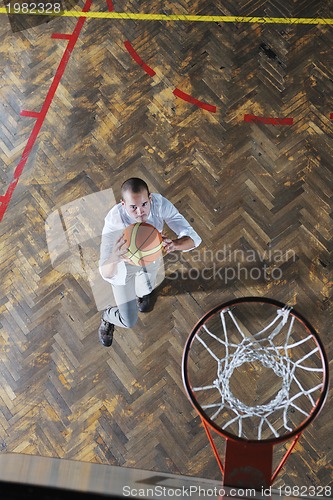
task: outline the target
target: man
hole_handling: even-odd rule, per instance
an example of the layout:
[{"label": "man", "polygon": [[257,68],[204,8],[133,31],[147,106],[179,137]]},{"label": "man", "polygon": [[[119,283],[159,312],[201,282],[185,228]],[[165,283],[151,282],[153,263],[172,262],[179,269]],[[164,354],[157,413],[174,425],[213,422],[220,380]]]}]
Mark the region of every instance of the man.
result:
[{"label": "man", "polygon": [[122,199],[120,203],[114,206],[106,216],[102,236],[99,269],[104,280],[111,282],[114,296],[117,306],[108,308],[104,311],[98,333],[100,342],[108,348],[112,343],[114,327],[132,328],[138,319],[138,311],[147,312],[150,308],[150,294],[156,285],[158,270],[160,266],[159,260],[144,267],[134,266],[125,255],[127,251],[127,243],[122,235],[125,227],[140,222],[146,222],[152,225],[161,233],[165,222],[178,237],[173,240],[162,235],[164,249],[166,253],[173,251],[187,251],[196,247],[201,243],[201,239],[172,203],[159,194],[151,194],[145,181],[138,178],[131,178],[124,182],[121,188]]}]

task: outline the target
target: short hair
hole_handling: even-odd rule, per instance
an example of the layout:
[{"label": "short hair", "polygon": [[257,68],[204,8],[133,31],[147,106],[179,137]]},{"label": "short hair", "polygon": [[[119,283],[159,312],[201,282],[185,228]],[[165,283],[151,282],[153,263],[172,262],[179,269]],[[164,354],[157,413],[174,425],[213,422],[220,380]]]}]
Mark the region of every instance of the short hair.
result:
[{"label": "short hair", "polygon": [[139,193],[145,190],[146,190],[149,196],[149,189],[147,183],[143,180],[142,179],[133,177],[133,178],[128,179],[122,184],[121,189],[121,195],[123,196],[124,192],[126,191],[130,191],[133,193]]}]

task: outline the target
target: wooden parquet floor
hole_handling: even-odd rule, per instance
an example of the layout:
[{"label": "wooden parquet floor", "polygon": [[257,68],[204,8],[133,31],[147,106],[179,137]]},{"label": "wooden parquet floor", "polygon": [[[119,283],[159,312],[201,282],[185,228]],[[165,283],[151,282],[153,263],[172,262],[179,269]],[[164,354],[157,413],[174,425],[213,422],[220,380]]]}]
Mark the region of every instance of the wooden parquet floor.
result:
[{"label": "wooden parquet floor", "polygon": [[[318,330],[332,362],[332,222],[333,84],[333,26],[292,24],[206,23],[86,19],[1,222],[0,373],[0,451],[65,458],[219,479],[220,473],[205,434],[186,397],[181,380],[181,358],[185,339],[199,317],[212,307],[237,296],[268,296],[294,305]],[[98,342],[97,333],[100,317],[85,273],[66,272],[51,265],[45,234],[45,221],[51,213],[78,198],[112,188],[118,200],[121,183],[130,176],[143,176],[153,191],[165,195],[188,218],[202,238],[200,264],[190,252],[180,261],[170,257],[166,262],[167,275],[183,271],[177,280],[167,279],[160,288],[153,312],[142,316],[133,330],[116,330],[113,348],[105,349]],[[52,33],[73,33],[76,18],[59,18],[27,27],[22,17],[22,29],[15,32],[6,16],[1,14],[0,125],[0,194],[5,198],[35,123],[35,117],[19,115],[22,110],[40,112],[68,41],[51,38]],[[152,2],[133,0],[129,5],[114,1],[115,11],[292,17],[333,17],[333,1],[308,0],[283,3],[271,0]],[[332,485],[332,401],[330,397],[318,420],[304,434],[274,485]],[[241,275],[225,280],[226,265],[236,270],[238,259],[207,258],[226,247],[231,255],[252,251],[258,256]],[[193,278],[192,268],[215,265],[225,270],[213,279]],[[214,113],[173,94],[176,89],[216,108]],[[125,47],[126,40],[155,75],[150,76]],[[258,118],[293,118],[293,124],[272,124]],[[108,11],[105,2],[93,2],[91,10]],[[255,280],[249,273],[254,265],[261,270]],[[262,255],[270,274],[263,278]],[[280,261],[273,260],[279,251]]]}]

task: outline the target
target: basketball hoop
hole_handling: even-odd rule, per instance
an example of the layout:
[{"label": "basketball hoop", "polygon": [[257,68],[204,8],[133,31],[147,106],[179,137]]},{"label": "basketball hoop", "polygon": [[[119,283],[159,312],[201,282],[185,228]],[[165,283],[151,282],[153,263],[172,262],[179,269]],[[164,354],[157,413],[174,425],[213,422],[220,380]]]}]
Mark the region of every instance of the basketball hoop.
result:
[{"label": "basketball hoop", "polygon": [[[261,488],[272,484],[304,430],[317,416],[324,404],[328,390],[328,361],[320,338],[309,322],[292,308],[275,300],[256,297],[249,297],[231,301],[216,307],[199,320],[188,337],[184,349],[182,367],[183,382],[190,401],[199,414],[223,476],[224,484],[230,486]],[[273,473],[273,446],[294,439]],[[212,438],[211,430],[226,439],[224,466]]]}]

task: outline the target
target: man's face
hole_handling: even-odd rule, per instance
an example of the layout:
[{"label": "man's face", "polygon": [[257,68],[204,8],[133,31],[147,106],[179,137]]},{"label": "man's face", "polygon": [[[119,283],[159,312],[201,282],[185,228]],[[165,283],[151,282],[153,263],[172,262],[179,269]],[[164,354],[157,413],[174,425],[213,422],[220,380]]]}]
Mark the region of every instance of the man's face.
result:
[{"label": "man's face", "polygon": [[135,218],[136,222],[145,222],[150,214],[151,197],[146,190],[144,190],[138,193],[134,193],[128,190],[124,192],[122,201],[121,202],[130,216]]}]

